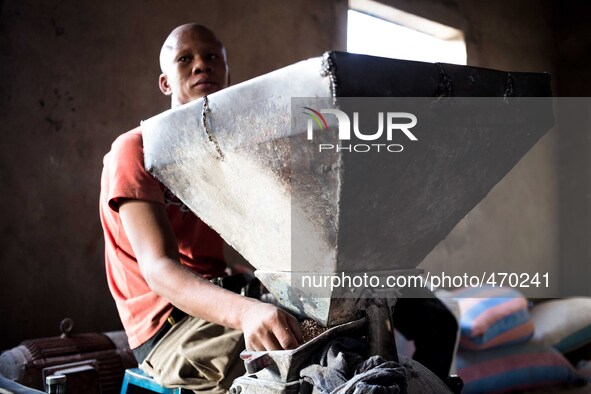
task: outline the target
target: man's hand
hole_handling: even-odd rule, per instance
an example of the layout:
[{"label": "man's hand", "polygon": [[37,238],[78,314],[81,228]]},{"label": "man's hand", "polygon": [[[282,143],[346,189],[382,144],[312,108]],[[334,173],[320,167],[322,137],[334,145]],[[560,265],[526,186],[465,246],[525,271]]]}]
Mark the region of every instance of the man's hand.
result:
[{"label": "man's hand", "polygon": [[248,350],[262,351],[263,350],[284,350],[296,348],[303,340],[303,335],[297,319],[288,313],[270,304],[260,302],[256,302],[244,310],[241,317],[241,329],[244,333],[246,346]]}]

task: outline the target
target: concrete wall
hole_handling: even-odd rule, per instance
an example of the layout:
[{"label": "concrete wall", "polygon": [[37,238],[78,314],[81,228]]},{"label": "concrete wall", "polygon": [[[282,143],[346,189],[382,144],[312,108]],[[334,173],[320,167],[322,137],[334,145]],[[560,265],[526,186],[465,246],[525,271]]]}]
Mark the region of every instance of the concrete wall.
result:
[{"label": "concrete wall", "polygon": [[558,143],[558,195],[560,203],[558,208],[559,224],[559,261],[562,267],[561,286],[569,294],[579,294],[583,291],[589,292],[591,272],[591,179],[591,99],[581,97],[591,97],[591,78],[589,74],[591,62],[591,28],[586,17],[591,14],[591,3],[583,1],[560,2],[555,8],[556,19],[557,61],[556,73],[558,84],[557,94],[570,99],[561,101],[559,109],[560,120],[572,118],[567,127],[561,128]]},{"label": "concrete wall", "polygon": [[[0,328],[0,349],[8,348],[27,338],[58,334],[59,321],[67,315],[75,319],[78,332],[120,329],[114,306],[105,284],[102,235],[97,212],[101,160],[114,138],[144,119],[170,106],[157,88],[157,56],[162,39],[176,25],[190,21],[202,22],[215,30],[227,45],[233,81],[239,82],[330,49],[344,49],[346,0],[300,0],[212,1],[179,0],[172,2],[146,0],[79,2],[72,0],[0,1],[0,121],[3,142],[0,146]],[[540,266],[554,273],[562,256],[560,244],[569,241],[560,235],[569,214],[576,216],[574,208],[562,209],[560,187],[565,175],[559,165],[566,155],[557,154],[557,132],[549,133],[427,259],[424,266],[464,273],[471,266],[475,271],[494,262],[500,268]],[[466,30],[470,64],[502,69],[555,72],[556,68],[554,1],[520,0],[488,2],[465,0],[383,0],[389,4]],[[576,7],[562,15],[561,34],[574,39],[569,21],[577,14]],[[571,244],[573,255],[588,260],[589,252]],[[575,62],[583,52],[576,43],[567,52]],[[582,148],[576,166],[588,164]],[[564,203],[582,204],[588,201],[574,198]],[[565,177],[575,190],[578,178]],[[582,30],[586,21],[577,18],[577,26]],[[588,229],[583,219],[578,219],[579,226]],[[560,72],[568,76],[568,66]]]}]

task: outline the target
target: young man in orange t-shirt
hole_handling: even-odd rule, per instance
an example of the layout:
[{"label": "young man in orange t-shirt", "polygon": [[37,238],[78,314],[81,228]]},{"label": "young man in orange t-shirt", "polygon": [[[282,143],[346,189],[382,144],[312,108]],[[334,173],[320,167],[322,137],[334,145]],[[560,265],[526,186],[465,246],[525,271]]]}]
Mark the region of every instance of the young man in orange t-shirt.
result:
[{"label": "young man in orange t-shirt", "polygon": [[[222,252],[223,241],[218,235],[191,212],[165,187],[144,169],[142,136],[139,128],[122,135],[113,144],[112,149],[105,157],[101,183],[100,212],[105,236],[107,280],[131,345],[142,369],[162,384],[215,393],[226,392],[234,378],[245,372],[238,355],[245,348],[252,350],[275,350],[295,348],[301,341],[301,330],[295,318],[277,307],[233,293],[211,283],[210,278],[224,275],[226,265]],[[161,73],[159,80],[160,90],[171,98],[171,106],[176,107],[229,86],[229,75],[224,47],[211,30],[196,24],[187,24],[174,29],[165,41],[160,54]]]}]

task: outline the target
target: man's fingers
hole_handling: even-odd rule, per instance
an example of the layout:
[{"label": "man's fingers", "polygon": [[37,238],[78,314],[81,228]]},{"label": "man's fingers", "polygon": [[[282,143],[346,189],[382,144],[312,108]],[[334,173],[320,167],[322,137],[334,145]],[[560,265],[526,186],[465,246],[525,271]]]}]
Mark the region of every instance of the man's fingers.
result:
[{"label": "man's fingers", "polygon": [[287,321],[288,324],[298,343],[298,345],[303,343],[303,333],[300,325],[297,319],[289,314]]},{"label": "man's fingers", "polygon": [[253,351],[278,350],[282,350],[283,348],[278,340],[273,333],[274,332],[269,331],[269,332],[256,335],[252,336],[245,341],[247,350]]},{"label": "man's fingers", "polygon": [[265,337],[264,345],[265,349],[262,350],[283,350],[283,349],[280,343],[276,337],[272,335],[269,335],[266,339]]},{"label": "man's fingers", "polygon": [[276,335],[279,342],[284,350],[293,349],[298,347],[302,341],[303,335],[299,324],[296,318],[289,314],[283,313],[280,320],[283,324],[274,331]]},{"label": "man's fingers", "polygon": [[252,351],[275,350],[285,350],[297,348],[302,341],[303,336],[301,328],[296,318],[284,311],[274,306],[267,304],[256,305],[260,308],[261,313],[251,314],[247,314],[247,319],[244,320],[243,329],[245,336],[245,340],[247,349]]},{"label": "man's fingers", "polygon": [[261,346],[256,338],[245,338],[245,346],[247,350],[252,351],[259,351]]},{"label": "man's fingers", "polygon": [[298,341],[292,332],[291,329],[287,323],[282,327],[280,327],[276,330],[274,332],[278,340],[282,350],[294,349],[299,345]]}]

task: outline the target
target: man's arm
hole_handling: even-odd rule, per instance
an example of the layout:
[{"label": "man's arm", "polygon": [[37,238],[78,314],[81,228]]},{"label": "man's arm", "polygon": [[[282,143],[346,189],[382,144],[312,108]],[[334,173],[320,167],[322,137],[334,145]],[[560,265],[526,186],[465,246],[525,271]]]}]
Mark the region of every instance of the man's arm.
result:
[{"label": "man's arm", "polygon": [[240,330],[244,332],[247,350],[273,350],[288,349],[297,347],[302,337],[300,326],[294,317],[274,306],[230,292],[211,283],[180,263],[178,253],[178,246],[164,207],[160,204],[137,200],[126,200],[121,203],[119,211],[122,224],[137,258],[142,273],[151,289],[159,295],[167,299],[176,307],[191,315],[213,323]]}]

